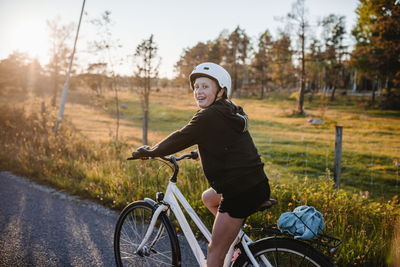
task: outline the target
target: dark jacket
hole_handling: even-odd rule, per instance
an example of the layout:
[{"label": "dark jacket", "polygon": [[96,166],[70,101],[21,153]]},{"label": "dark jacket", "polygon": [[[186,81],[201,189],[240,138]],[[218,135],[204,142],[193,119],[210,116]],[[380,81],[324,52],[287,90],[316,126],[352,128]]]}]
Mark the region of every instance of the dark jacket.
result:
[{"label": "dark jacket", "polygon": [[175,153],[191,146],[197,144],[201,157],[204,172],[209,182],[210,186],[220,193],[227,197],[233,196],[248,188],[257,184],[266,179],[266,176],[263,169],[264,164],[261,160],[253,141],[247,129],[247,115],[243,112],[242,108],[233,104],[232,102],[224,100],[219,100],[212,105],[197,112],[186,126],[170,135],[155,146],[151,148],[149,156],[164,156]]}]

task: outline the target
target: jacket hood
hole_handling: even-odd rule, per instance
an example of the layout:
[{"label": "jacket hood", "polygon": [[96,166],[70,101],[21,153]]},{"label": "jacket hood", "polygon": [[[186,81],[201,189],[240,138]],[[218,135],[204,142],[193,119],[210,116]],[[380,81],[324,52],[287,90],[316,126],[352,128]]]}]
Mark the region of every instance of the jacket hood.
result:
[{"label": "jacket hood", "polygon": [[218,113],[227,119],[228,123],[235,131],[242,132],[246,132],[248,129],[248,118],[247,114],[243,111],[242,107],[236,105],[232,102],[229,100],[219,100],[209,107],[215,109]]}]

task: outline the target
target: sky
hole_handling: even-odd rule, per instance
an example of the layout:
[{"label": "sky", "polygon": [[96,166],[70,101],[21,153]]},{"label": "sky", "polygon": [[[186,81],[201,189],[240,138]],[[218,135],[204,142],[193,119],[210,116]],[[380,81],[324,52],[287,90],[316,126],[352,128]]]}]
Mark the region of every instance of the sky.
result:
[{"label": "sky", "polygon": [[[77,45],[77,61],[85,68],[88,63],[93,63],[94,57],[88,53],[88,43],[96,37],[96,31],[90,22],[93,18],[98,18],[107,10],[111,12],[111,18],[114,22],[112,29],[112,36],[122,47],[112,55],[114,62],[123,62],[115,67],[120,74],[130,75],[134,69],[134,60],[132,56],[138,44],[152,34],[159,48],[158,53],[161,58],[160,77],[174,78],[174,66],[181,56],[184,49],[192,47],[199,42],[206,42],[214,39],[225,29],[231,32],[239,25],[255,41],[261,33],[268,29],[272,36],[276,36],[279,28],[284,28],[285,23],[279,19],[287,15],[291,10],[294,0],[206,0],[199,1],[186,0],[117,0],[113,1],[105,0],[86,0],[85,9],[85,15],[82,22]],[[26,52],[32,57],[37,57],[42,65],[48,64],[49,56],[49,33],[46,26],[46,20],[56,20],[63,24],[75,23],[74,38],[83,0],[0,0],[0,59],[4,59],[14,51]],[[348,39],[350,41],[350,32],[356,21],[355,11],[358,4],[358,0],[306,0],[306,6],[312,27],[316,26],[318,20],[330,14],[345,16]],[[318,33],[311,29],[311,33],[318,36]]]}]

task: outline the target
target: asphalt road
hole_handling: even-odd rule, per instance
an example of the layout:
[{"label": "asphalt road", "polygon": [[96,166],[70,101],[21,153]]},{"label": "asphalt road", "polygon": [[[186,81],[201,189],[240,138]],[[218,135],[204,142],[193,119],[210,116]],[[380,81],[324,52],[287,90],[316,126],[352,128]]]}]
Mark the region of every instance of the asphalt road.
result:
[{"label": "asphalt road", "polygon": [[[0,266],[115,266],[113,250],[113,239],[114,229],[119,213],[88,201],[81,200],[76,197],[33,183],[28,180],[6,172],[0,172]],[[183,266],[197,266],[184,239],[180,236]]]}]

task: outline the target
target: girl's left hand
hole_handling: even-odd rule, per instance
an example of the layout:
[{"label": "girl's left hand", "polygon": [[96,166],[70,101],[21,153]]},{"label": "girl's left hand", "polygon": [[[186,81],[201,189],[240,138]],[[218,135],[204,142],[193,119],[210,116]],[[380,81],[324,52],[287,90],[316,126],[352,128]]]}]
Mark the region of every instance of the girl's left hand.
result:
[{"label": "girl's left hand", "polygon": [[132,157],[136,159],[143,158],[147,158],[149,157],[150,147],[146,145],[147,146],[142,146],[137,149],[136,151],[132,152]]}]

